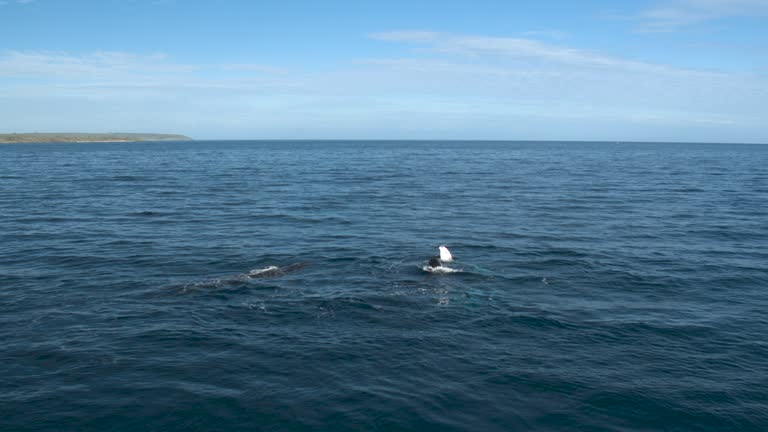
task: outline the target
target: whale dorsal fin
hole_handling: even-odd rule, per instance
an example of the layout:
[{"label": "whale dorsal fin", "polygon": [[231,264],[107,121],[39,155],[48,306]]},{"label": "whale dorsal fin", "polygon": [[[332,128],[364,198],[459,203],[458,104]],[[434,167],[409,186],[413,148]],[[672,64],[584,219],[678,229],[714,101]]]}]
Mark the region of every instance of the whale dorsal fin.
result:
[{"label": "whale dorsal fin", "polygon": [[445,262],[449,262],[453,261],[453,257],[452,255],[446,246],[439,246],[440,258],[440,260]]}]

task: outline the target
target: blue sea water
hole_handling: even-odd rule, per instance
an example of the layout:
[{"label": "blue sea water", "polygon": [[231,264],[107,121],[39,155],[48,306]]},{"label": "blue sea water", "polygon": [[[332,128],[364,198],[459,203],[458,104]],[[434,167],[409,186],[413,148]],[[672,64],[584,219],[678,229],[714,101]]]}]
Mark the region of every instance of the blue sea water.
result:
[{"label": "blue sea water", "polygon": [[[460,431],[687,431],[768,430],[768,145],[504,142],[207,142],[180,143],[0,145],[0,431],[355,431],[359,430]],[[442,243],[456,255],[455,274],[429,274],[421,269]]]}]

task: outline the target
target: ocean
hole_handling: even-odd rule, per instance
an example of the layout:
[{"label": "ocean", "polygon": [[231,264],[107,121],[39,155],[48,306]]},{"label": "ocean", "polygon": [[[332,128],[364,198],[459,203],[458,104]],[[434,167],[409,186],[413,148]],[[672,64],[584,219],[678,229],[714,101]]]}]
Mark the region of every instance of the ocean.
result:
[{"label": "ocean", "polygon": [[[768,431],[768,145],[649,143],[406,141],[200,141],[196,142],[2,145],[0,156],[0,431]],[[428,273],[423,266],[445,244],[456,257],[452,273]]]}]

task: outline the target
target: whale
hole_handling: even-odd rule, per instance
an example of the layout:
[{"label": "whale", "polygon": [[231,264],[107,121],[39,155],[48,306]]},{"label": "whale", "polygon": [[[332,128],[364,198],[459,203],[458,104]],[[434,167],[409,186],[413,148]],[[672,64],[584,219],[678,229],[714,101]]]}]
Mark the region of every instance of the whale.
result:
[{"label": "whale", "polygon": [[253,280],[269,279],[281,277],[291,273],[299,271],[312,264],[309,262],[297,262],[283,266],[276,266],[274,265],[262,268],[250,270],[249,272],[200,281],[198,282],[185,284],[180,286],[172,287],[180,293],[192,292],[204,289],[218,288],[241,284]]},{"label": "whale", "polygon": [[454,262],[454,257],[445,245],[440,245],[438,248],[439,255],[430,258],[427,265],[422,268],[425,271],[431,273],[450,273],[460,271],[444,265],[444,263]]},{"label": "whale", "polygon": [[283,276],[289,273],[298,271],[310,265],[310,262],[298,262],[281,267],[277,266],[270,266],[265,268],[252,270],[248,273],[241,275],[245,278],[250,279],[261,279],[278,277]]}]

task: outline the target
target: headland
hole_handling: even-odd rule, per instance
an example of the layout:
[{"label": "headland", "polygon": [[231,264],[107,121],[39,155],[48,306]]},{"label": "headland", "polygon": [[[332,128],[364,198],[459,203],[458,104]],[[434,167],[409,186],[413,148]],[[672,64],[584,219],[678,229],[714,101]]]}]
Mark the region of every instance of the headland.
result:
[{"label": "headland", "polygon": [[131,142],[154,141],[190,141],[193,139],[184,135],[172,134],[140,133],[13,133],[11,134],[0,134],[0,144],[46,143],[78,143],[101,142]]}]

